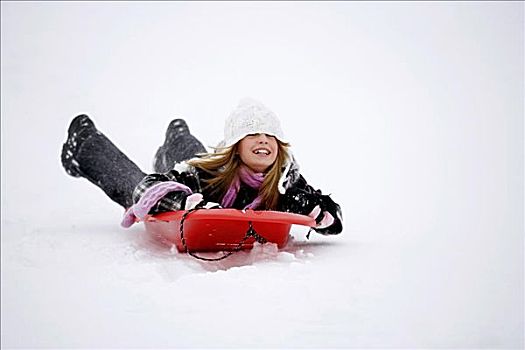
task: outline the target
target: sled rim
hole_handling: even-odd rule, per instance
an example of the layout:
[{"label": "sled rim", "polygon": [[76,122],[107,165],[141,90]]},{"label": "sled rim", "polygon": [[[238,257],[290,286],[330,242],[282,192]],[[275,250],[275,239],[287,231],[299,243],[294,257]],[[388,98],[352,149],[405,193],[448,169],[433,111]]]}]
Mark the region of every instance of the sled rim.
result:
[{"label": "sled rim", "polygon": [[[197,210],[191,214],[191,220],[216,220],[247,221],[275,223],[282,223],[312,227],[316,225],[315,219],[305,215],[285,212],[273,211],[242,210],[234,209],[204,209],[200,210]],[[145,221],[151,222],[160,221],[168,222],[173,221],[179,221],[186,211],[182,210],[162,213],[147,217]]]}]

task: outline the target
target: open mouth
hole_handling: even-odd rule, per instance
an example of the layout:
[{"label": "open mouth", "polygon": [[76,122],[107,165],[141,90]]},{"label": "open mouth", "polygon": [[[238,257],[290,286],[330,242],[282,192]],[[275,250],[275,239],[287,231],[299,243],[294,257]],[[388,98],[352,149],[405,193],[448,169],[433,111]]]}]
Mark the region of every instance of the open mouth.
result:
[{"label": "open mouth", "polygon": [[253,150],[253,153],[257,155],[270,155],[271,153],[271,151],[265,148],[260,148]]}]

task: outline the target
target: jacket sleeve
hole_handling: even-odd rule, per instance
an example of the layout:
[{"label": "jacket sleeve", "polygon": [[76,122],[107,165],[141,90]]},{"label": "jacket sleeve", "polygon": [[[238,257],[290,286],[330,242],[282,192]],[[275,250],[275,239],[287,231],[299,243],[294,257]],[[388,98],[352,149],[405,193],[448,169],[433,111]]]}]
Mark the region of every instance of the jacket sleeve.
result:
[{"label": "jacket sleeve", "polygon": [[[190,171],[179,172],[175,170],[172,170],[166,173],[156,173],[150,174],[144,177],[134,190],[133,195],[133,201],[136,204],[148,189],[157,184],[169,181],[177,182],[190,188],[193,193],[199,193],[202,191],[200,181],[196,172]],[[172,191],[163,196],[150,210],[148,214],[157,214],[163,212],[179,210],[185,207],[186,198],[190,195],[183,191]]]},{"label": "jacket sleeve", "polygon": [[338,234],[342,232],[342,214],[340,206],[328,195],[323,195],[320,190],[316,190],[308,184],[302,175],[285,191],[281,198],[279,210],[289,212],[305,215],[308,215],[318,204],[321,209],[321,215],[315,220],[319,223],[323,216],[323,212],[328,212],[334,217],[334,222],[328,227],[321,229],[314,228],[315,231],[325,235]]}]

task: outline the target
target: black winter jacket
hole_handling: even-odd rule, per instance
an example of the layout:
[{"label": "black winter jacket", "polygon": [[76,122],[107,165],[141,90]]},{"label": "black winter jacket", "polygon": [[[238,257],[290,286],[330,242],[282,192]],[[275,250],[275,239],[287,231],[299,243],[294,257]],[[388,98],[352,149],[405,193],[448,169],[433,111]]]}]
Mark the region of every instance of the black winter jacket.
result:
[{"label": "black winter jacket", "polygon": [[[323,217],[323,212],[327,210],[334,218],[333,224],[323,229],[313,229],[317,232],[325,235],[342,233],[342,219],[340,206],[328,196],[310,186],[299,172],[295,162],[291,162],[284,168],[279,188],[280,196],[277,210],[281,211],[307,215],[319,204],[322,212],[316,220],[318,223]],[[173,181],[186,185],[195,193],[202,193],[204,200],[211,202],[220,203],[221,199],[210,190],[205,188],[204,180],[209,179],[211,175],[200,169],[184,163],[175,164],[175,169],[165,173],[156,173],[148,175],[138,184],[134,191],[133,196],[134,204],[138,201],[147,189],[160,182]],[[148,213],[152,215],[158,213],[183,209],[188,195],[181,191],[176,191],[166,194]],[[257,197],[258,191],[242,183],[232,208],[242,209]]]}]

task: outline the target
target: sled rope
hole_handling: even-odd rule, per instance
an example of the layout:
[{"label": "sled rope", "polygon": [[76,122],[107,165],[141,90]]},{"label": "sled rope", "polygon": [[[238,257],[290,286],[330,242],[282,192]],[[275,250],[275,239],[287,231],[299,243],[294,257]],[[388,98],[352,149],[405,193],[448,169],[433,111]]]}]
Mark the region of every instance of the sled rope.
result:
[{"label": "sled rope", "polygon": [[208,258],[199,256],[193,252],[190,252],[186,243],[184,236],[184,223],[188,215],[193,212],[200,209],[202,209],[198,207],[194,208],[186,211],[183,215],[181,219],[179,228],[180,232],[181,241],[186,253],[197,259],[207,261],[219,261],[224,259],[241,250],[244,243],[252,236],[257,242],[262,244],[267,243],[267,239],[257,233],[254,229],[251,221],[249,221],[249,226],[247,231],[244,237],[238,244],[234,249],[224,254],[223,256],[215,258]]}]

